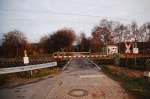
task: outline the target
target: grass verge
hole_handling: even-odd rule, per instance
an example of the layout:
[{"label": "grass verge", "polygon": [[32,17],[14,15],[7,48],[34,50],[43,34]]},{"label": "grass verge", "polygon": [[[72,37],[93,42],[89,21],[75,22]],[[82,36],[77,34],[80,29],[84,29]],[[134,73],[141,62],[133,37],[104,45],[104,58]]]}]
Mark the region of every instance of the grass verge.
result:
[{"label": "grass verge", "polygon": [[135,77],[131,76],[133,77],[128,76],[128,74],[123,72],[119,72],[118,74],[118,72],[114,72],[112,69],[105,65],[106,66],[103,66],[101,67],[104,73],[106,74],[111,78],[115,80],[120,82],[123,87],[128,91],[134,95],[137,96],[138,99],[150,99],[150,82],[146,81],[143,77]]},{"label": "grass verge", "polygon": [[20,72],[16,73],[6,74],[0,75],[0,88],[6,88],[15,86],[20,85],[22,85],[37,81],[44,79],[42,78],[53,77],[53,76],[58,74],[61,73],[62,69],[62,68],[67,61],[58,61],[57,64],[58,62],[57,66],[58,65],[57,67],[53,67],[40,69],[34,70],[33,69],[32,74],[31,76],[31,71]]}]

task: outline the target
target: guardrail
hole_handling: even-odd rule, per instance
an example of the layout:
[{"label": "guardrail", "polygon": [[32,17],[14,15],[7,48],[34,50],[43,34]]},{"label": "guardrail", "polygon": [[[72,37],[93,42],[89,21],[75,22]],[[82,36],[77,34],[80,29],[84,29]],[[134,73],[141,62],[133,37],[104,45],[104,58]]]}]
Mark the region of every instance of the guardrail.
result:
[{"label": "guardrail", "polygon": [[57,66],[57,62],[49,62],[51,63],[39,64],[34,65],[22,66],[17,67],[5,68],[1,68],[0,70],[0,74],[4,74],[13,73],[27,71],[32,71],[32,70],[45,68]]}]

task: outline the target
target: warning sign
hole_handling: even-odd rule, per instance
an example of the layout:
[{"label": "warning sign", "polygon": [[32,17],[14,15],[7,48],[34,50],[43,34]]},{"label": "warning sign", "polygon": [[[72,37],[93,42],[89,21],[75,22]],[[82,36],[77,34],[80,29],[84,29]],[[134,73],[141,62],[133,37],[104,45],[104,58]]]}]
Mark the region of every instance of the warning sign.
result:
[{"label": "warning sign", "polygon": [[125,42],[125,45],[126,49],[125,53],[131,53],[130,48],[131,48],[131,44],[129,43],[128,45],[127,42]]},{"label": "warning sign", "polygon": [[29,57],[23,57],[24,64],[29,64]]},{"label": "warning sign", "polygon": [[139,53],[139,49],[137,48],[133,48],[133,52],[134,54],[138,54]]}]

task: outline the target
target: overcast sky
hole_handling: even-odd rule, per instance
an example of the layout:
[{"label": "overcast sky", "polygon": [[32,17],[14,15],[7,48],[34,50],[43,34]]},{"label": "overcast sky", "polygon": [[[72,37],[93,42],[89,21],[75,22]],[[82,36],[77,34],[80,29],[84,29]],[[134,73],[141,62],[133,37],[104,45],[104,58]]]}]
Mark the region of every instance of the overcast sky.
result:
[{"label": "overcast sky", "polygon": [[64,27],[69,27],[73,29],[79,34],[80,32],[84,32],[88,35],[90,35],[90,33],[93,27],[98,24],[101,19],[106,18],[109,20],[111,19],[115,21],[118,20],[118,21],[127,22],[137,21],[137,23],[142,24],[142,23],[150,21],[150,14],[149,12],[150,8],[149,3],[150,5],[150,0],[0,0],[0,32],[6,33],[7,32],[16,29],[21,31],[25,33],[30,42],[35,42],[39,41],[40,37],[45,34],[51,33],[55,31]]}]

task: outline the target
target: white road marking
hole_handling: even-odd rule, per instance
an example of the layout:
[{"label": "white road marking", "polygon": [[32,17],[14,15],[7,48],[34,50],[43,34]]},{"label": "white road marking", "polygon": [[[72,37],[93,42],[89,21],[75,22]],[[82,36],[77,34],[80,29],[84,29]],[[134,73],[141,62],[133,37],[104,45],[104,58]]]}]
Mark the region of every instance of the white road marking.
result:
[{"label": "white road marking", "polygon": [[95,78],[104,77],[104,75],[81,75],[80,78]]}]

